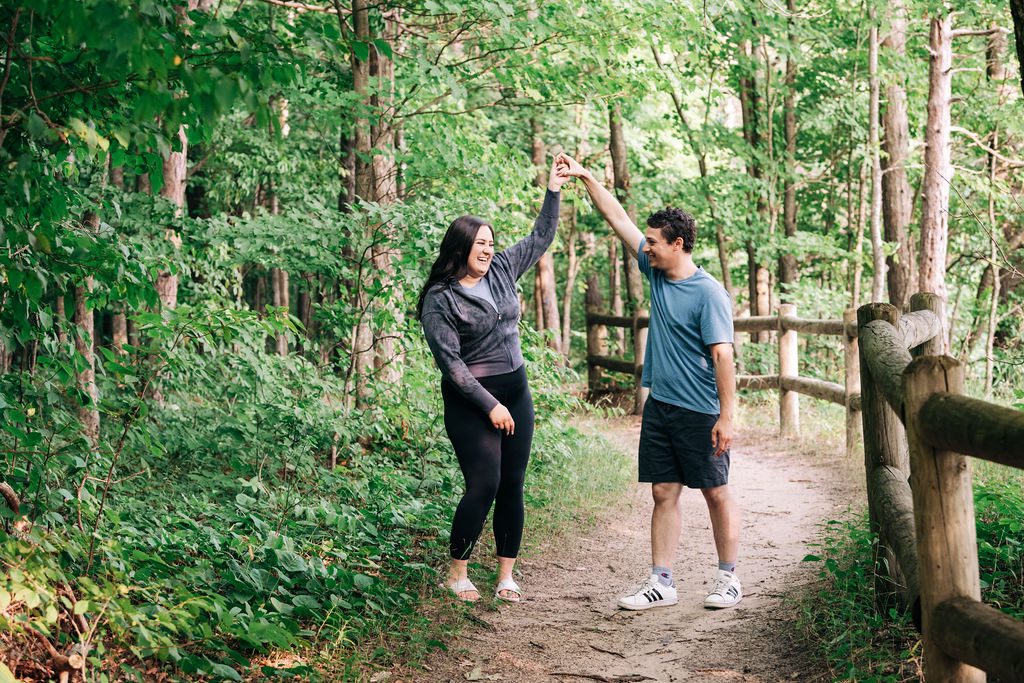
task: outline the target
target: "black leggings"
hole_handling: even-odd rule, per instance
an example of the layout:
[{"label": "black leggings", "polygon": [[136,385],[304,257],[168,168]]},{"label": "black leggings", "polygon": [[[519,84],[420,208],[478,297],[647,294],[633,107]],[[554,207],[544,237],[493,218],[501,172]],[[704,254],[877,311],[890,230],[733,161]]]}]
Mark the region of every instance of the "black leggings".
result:
[{"label": "black leggings", "polygon": [[471,403],[449,382],[442,381],[442,393],[445,409],[445,426],[465,479],[465,492],[455,512],[450,539],[450,554],[453,559],[468,559],[481,532],[490,507],[494,503],[493,527],[497,556],[514,558],[518,556],[524,523],[523,488],[534,428],[534,410],[524,366],[510,373],[480,378],[480,383],[509,410],[515,423],[514,435],[508,436],[494,427],[487,414]]}]

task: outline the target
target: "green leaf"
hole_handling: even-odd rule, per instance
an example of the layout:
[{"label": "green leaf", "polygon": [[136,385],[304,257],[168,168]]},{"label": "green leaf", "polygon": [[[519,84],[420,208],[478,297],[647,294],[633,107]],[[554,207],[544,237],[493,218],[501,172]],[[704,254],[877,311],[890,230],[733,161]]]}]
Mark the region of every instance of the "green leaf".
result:
[{"label": "green leaf", "polygon": [[379,52],[389,60],[393,60],[393,53],[392,48],[389,42],[383,39],[377,38],[373,42]]},{"label": "green leaf", "polygon": [[42,118],[38,116],[35,112],[31,112],[26,120],[26,127],[30,135],[34,138],[45,138],[49,132],[49,128]]},{"label": "green leaf", "polygon": [[233,668],[223,664],[215,663],[211,663],[210,668],[210,673],[221,678],[236,681],[242,681],[240,674]]},{"label": "green leaf", "polygon": [[368,60],[369,56],[369,44],[361,41],[353,41],[352,47],[353,52],[358,60],[364,62]]}]

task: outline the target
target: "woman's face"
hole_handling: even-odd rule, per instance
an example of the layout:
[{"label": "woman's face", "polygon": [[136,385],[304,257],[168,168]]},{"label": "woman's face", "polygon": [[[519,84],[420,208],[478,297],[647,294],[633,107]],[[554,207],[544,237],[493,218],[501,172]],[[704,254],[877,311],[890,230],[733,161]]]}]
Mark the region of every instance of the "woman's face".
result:
[{"label": "woman's face", "polygon": [[489,269],[494,252],[493,233],[489,225],[482,225],[478,230],[469,254],[467,266],[467,275],[476,278],[482,278]]}]

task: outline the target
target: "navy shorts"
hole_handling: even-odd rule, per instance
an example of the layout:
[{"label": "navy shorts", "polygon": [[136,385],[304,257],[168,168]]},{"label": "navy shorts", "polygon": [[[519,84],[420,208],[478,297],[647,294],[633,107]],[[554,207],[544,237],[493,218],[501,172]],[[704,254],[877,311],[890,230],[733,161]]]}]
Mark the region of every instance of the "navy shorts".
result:
[{"label": "navy shorts", "polygon": [[649,397],[644,407],[639,447],[639,481],[653,483],[681,483],[690,488],[712,488],[727,484],[730,464],[730,455],[728,451],[719,456],[715,456],[711,438],[713,428],[719,416],[696,412]]}]

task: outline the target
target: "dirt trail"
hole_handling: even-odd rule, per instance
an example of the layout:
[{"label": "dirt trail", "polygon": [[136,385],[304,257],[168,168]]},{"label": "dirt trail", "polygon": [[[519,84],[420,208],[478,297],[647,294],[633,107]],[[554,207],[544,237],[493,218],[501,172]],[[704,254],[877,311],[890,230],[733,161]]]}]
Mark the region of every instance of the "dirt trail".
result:
[{"label": "dirt trail", "polygon": [[[737,607],[717,612],[701,608],[716,566],[710,524],[702,497],[696,491],[684,491],[683,531],[675,568],[679,605],[637,612],[616,609],[617,597],[635,588],[649,571],[649,487],[641,486],[608,520],[585,533],[536,550],[519,564],[526,598],[523,604],[473,608],[480,622],[410,678],[419,681],[667,681],[825,681],[823,667],[787,638],[792,614],[781,598],[813,578],[812,569],[802,562],[823,521],[846,510],[858,494],[851,468],[836,455],[813,453],[813,444],[784,441],[751,428],[740,432],[734,446],[732,484],[743,513],[740,562],[737,570],[746,595]],[[635,457],[640,422],[629,420],[613,424],[608,434],[623,452]]]}]

